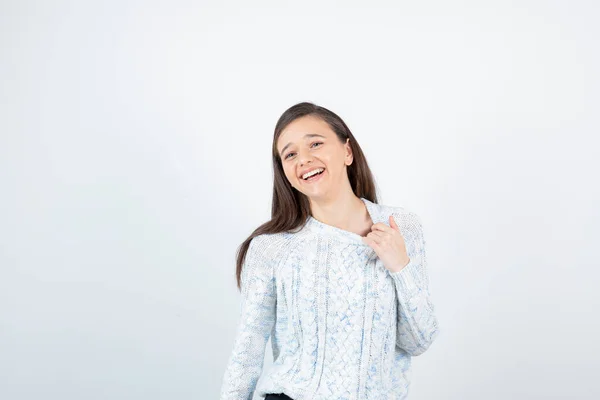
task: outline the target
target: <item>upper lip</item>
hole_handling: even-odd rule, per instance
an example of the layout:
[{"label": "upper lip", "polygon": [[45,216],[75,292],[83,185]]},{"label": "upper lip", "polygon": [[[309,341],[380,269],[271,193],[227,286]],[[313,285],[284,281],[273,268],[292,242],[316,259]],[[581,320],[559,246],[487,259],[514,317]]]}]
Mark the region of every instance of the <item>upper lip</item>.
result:
[{"label": "upper lip", "polygon": [[308,172],[318,169],[326,169],[323,167],[310,167],[310,168],[303,170],[298,177],[303,178],[304,174],[306,174]]}]

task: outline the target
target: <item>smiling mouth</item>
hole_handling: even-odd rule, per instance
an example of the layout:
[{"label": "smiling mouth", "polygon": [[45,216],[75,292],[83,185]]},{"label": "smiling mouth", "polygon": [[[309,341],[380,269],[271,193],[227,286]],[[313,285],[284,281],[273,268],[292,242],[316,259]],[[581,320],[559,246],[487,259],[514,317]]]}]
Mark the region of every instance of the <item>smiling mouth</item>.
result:
[{"label": "smiling mouth", "polygon": [[310,182],[310,181],[318,179],[319,176],[322,175],[325,171],[325,169],[322,169],[322,171],[311,176],[305,179],[303,177],[302,180],[305,181]]}]

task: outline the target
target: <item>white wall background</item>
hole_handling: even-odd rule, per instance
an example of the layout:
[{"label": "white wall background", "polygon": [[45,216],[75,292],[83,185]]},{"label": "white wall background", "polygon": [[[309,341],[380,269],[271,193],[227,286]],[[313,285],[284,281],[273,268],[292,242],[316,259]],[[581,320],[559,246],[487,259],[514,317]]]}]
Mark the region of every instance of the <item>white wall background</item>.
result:
[{"label": "white wall background", "polygon": [[[599,194],[600,7],[596,1],[389,1],[318,3],[183,1],[4,1],[0,3],[0,394],[2,400],[57,399],[216,399],[233,342],[240,300],[234,281],[234,251],[253,229],[270,217],[271,182],[270,148],[275,121],[286,108],[305,99],[329,108],[344,118],[364,149],[381,189],[381,203],[409,207],[422,217],[427,235],[431,288],[443,333],[426,354],[414,359],[411,399],[597,399],[599,361]],[[272,362],[269,342],[264,366]]]}]

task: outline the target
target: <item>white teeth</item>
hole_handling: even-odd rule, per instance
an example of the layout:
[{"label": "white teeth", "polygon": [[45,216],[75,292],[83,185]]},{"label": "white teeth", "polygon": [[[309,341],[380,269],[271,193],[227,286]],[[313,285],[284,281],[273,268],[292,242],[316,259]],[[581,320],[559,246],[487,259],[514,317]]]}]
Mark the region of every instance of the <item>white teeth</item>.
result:
[{"label": "white teeth", "polygon": [[307,178],[316,174],[324,170],[325,169],[319,168],[318,168],[303,175],[303,179],[307,179]]}]

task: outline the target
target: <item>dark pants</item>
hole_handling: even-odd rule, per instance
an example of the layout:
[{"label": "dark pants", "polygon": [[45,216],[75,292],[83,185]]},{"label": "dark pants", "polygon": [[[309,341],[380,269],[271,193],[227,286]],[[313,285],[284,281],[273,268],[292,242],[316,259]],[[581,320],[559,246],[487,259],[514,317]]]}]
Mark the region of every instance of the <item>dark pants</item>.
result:
[{"label": "dark pants", "polygon": [[265,398],[265,400],[293,400],[288,396],[282,393],[283,394],[267,394]]}]

